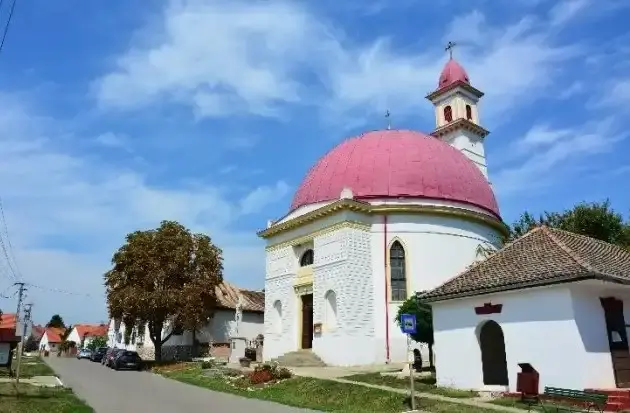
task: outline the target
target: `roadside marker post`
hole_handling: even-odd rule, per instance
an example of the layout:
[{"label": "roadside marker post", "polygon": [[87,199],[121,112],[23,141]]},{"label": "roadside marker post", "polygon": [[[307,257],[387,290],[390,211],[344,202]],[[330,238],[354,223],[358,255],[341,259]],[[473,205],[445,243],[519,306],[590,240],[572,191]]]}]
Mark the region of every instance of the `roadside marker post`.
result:
[{"label": "roadside marker post", "polygon": [[415,357],[412,348],[412,339],[411,335],[416,333],[417,326],[416,323],[416,318],[415,314],[401,314],[401,324],[402,332],[407,335],[407,345],[409,369],[410,385],[410,399],[411,407],[412,411],[416,409],[415,396],[414,369],[413,365],[415,361]]}]

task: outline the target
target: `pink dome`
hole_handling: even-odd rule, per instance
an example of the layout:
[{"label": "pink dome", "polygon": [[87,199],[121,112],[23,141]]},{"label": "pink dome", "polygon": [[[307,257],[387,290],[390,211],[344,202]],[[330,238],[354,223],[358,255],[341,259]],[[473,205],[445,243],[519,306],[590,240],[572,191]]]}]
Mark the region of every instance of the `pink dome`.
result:
[{"label": "pink dome", "polygon": [[292,210],[304,205],[339,199],[342,190],[346,187],[351,189],[356,199],[412,197],[462,202],[482,208],[499,217],[499,209],[491,187],[477,166],[458,150],[436,138],[418,132],[406,130],[380,130],[370,132],[344,141],[329,152],[316,163],[307,174],[294,196],[291,206]]},{"label": "pink dome", "polygon": [[441,73],[439,80],[438,89],[441,89],[449,86],[457,82],[462,81],[460,82],[470,83],[468,75],[465,70],[458,62],[451,58],[446,64]]}]

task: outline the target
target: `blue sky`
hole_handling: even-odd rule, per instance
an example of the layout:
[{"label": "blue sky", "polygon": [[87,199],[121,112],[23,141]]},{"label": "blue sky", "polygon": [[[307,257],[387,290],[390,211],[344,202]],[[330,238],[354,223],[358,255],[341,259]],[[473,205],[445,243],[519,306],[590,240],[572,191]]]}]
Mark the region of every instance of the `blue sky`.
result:
[{"label": "blue sky", "polygon": [[[384,112],[391,110],[393,126],[430,132],[434,124],[432,105],[423,98],[434,87],[447,56],[443,46],[450,40],[460,43],[454,54],[468,71],[473,84],[486,93],[481,108],[482,124],[492,132],[487,139],[489,171],[505,220],[511,222],[523,211],[558,210],[580,201],[610,198],[615,208],[625,213],[629,211],[629,192],[621,190],[630,173],[626,119],[630,112],[630,35],[623,29],[629,6],[623,0],[490,0],[320,1],[316,2],[212,0],[131,0],[19,3],[0,60],[0,186],[15,259],[25,280],[45,288],[76,292],[72,295],[33,288],[28,293],[38,322],[58,312],[70,322],[106,320],[101,274],[108,268],[111,255],[131,230],[153,227],[162,219],[177,219],[197,231],[206,231],[225,252],[225,279],[245,288],[264,287],[264,246],[254,233],[287,210],[293,192],[312,163],[344,138],[385,126]],[[0,271],[0,292],[13,283],[6,268]],[[15,299],[0,299],[0,309],[14,309]]]}]

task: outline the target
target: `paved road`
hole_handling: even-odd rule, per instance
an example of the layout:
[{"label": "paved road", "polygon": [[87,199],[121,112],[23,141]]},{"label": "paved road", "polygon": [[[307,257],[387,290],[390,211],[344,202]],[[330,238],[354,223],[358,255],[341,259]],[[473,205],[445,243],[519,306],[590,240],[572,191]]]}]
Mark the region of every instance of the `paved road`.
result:
[{"label": "paved road", "polygon": [[254,411],[258,413],[305,413],[314,411],[289,407],[273,403],[244,398],[228,394],[211,391],[165,378],[148,372],[122,371],[115,371],[87,360],[77,360],[73,358],[64,358],[50,357],[45,360],[57,373],[65,385],[73,388],[74,392],[95,409],[96,413],[136,413],[140,412],[163,413],[196,413],[212,411],[213,413]]}]

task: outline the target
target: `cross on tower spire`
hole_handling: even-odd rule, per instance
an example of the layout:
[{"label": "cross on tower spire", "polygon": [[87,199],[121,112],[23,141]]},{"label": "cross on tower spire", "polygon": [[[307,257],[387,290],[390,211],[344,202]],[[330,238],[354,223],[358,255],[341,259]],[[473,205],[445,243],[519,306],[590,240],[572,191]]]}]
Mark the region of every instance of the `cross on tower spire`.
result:
[{"label": "cross on tower spire", "polygon": [[456,45],[457,47],[457,43],[451,41],[450,40],[445,48],[445,51],[449,52],[449,56],[451,60],[453,57],[453,50]]}]

